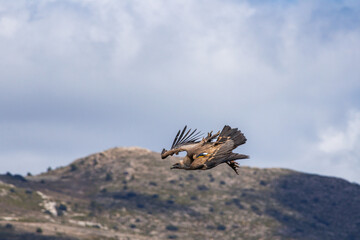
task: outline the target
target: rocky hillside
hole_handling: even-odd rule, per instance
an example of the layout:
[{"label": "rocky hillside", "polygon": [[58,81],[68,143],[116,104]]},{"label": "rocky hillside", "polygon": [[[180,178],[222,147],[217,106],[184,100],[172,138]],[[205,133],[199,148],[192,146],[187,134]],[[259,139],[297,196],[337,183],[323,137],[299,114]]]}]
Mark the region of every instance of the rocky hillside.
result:
[{"label": "rocky hillside", "polygon": [[179,159],[161,160],[159,153],[139,148],[114,148],[75,161],[70,165],[35,176],[24,177],[10,174],[0,175],[0,239],[44,239],[48,240],[93,239],[307,239],[360,239],[360,186],[341,179],[307,174],[281,169],[263,169],[242,167],[237,176],[228,166],[222,166],[206,171],[169,170],[169,166]]}]

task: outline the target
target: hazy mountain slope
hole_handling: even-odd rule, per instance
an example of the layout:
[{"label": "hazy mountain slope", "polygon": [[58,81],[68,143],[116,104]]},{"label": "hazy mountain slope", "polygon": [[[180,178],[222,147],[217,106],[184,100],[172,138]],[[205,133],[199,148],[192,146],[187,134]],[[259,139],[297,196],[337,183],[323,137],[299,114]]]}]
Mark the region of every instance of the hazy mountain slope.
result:
[{"label": "hazy mountain slope", "polygon": [[[115,148],[76,160],[71,165],[36,176],[23,179],[18,176],[1,176],[0,193],[0,216],[2,228],[1,232],[15,232],[4,227],[6,223],[12,224],[13,228],[39,236],[68,237],[79,239],[230,239],[360,239],[360,186],[340,179],[300,173],[283,169],[262,169],[241,167],[239,177],[228,166],[221,166],[208,171],[181,171],[168,169],[177,158],[162,161],[159,154],[140,148]],[[42,228],[42,234],[35,233],[38,228]]]}]

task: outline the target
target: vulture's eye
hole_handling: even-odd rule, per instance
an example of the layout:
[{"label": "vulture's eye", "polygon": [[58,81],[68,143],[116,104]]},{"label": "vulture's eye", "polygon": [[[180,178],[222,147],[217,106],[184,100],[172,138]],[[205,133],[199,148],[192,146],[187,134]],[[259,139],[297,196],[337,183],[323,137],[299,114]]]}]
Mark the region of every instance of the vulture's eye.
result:
[{"label": "vulture's eye", "polygon": [[208,153],[201,153],[197,155],[196,158],[198,158],[206,156]]}]

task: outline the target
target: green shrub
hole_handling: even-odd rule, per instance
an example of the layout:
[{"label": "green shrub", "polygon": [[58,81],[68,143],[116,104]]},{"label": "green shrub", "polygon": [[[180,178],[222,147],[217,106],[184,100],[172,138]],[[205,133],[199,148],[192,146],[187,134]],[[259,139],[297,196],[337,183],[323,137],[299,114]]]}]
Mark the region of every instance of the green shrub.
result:
[{"label": "green shrub", "polygon": [[75,164],[71,164],[70,167],[71,172],[72,171],[76,171],[78,168]]},{"label": "green shrub", "polygon": [[12,224],[8,223],[5,225],[5,228],[10,230],[14,229],[14,226]]},{"label": "green shrub", "polygon": [[178,231],[178,227],[173,225],[167,225],[166,228],[166,230],[173,231]]},{"label": "green shrub", "polygon": [[111,173],[107,173],[105,179],[105,181],[112,181],[113,179],[113,178]]}]

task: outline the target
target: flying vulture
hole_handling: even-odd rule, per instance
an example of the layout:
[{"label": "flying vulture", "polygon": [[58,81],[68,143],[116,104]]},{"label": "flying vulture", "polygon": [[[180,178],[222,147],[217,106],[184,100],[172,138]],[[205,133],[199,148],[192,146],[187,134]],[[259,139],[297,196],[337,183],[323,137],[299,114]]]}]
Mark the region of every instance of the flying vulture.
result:
[{"label": "flying vulture", "polygon": [[178,163],[174,164],[170,169],[199,170],[205,170],[213,168],[220,164],[225,163],[233,169],[238,174],[237,168],[239,167],[238,163],[234,160],[241,159],[246,159],[250,156],[231,152],[240,145],[244,144],[247,140],[242,132],[236,128],[232,128],[229,126],[225,125],[221,132],[219,132],[213,135],[211,131],[208,135],[200,140],[201,133],[196,130],[192,131],[190,129],[187,131],[187,126],[186,125],[182,131],[179,130],[174,140],[170,150],[163,149],[161,155],[162,159],[175,154],[177,155],[179,152],[186,151],[187,155]]}]

